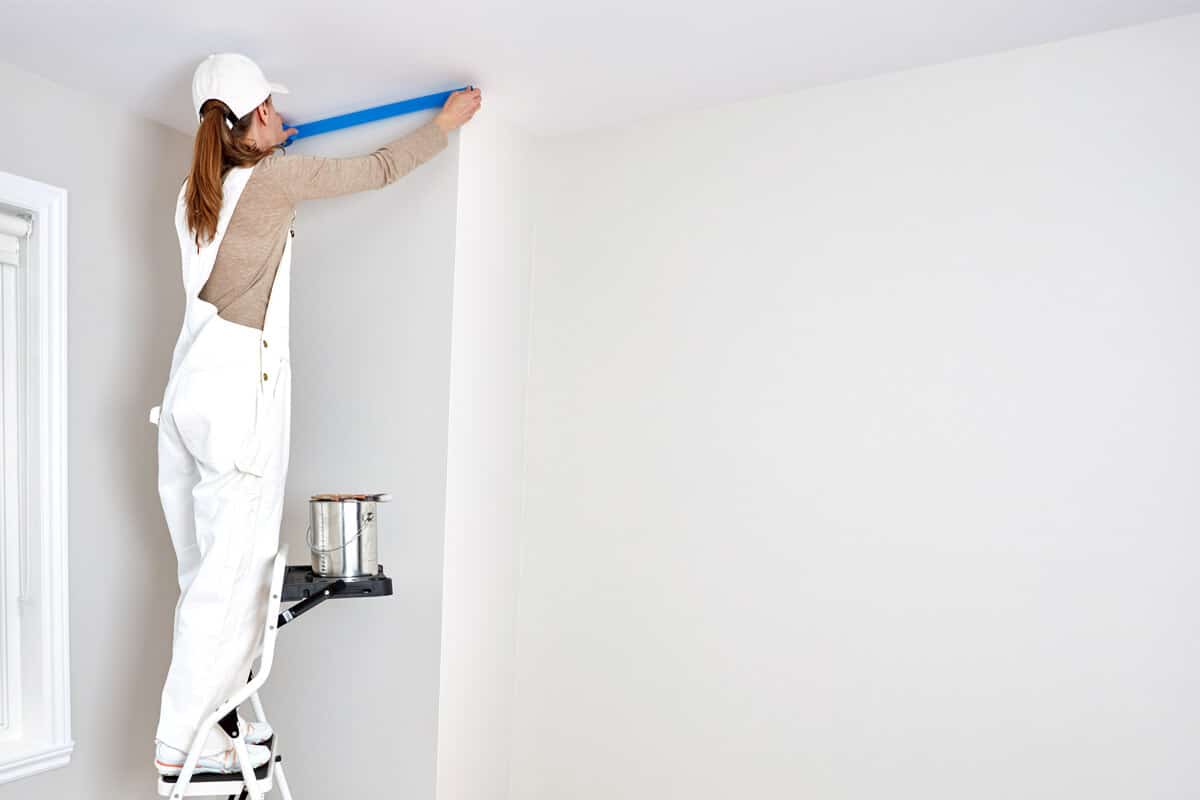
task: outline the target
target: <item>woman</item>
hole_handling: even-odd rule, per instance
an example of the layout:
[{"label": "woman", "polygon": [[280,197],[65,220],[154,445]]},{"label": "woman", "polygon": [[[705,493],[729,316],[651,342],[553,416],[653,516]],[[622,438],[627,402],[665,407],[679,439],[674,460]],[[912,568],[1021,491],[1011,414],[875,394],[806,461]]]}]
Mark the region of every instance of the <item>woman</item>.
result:
[{"label": "woman", "polygon": [[[445,148],[449,132],[468,122],[481,105],[480,90],[455,91],[430,122],[368,155],[345,159],[285,156],[278,148],[296,129],[285,129],[271,96],[288,90],[268,82],[255,62],[239,54],[218,54],[201,63],[193,77],[193,103],[199,119],[191,171],[178,197],[175,220],[182,254],[186,309],[161,406],[150,412],[158,426],[159,495],[177,556],[180,595],[175,614],[172,661],[164,685],[156,742],[156,766],[161,774],[178,774],[202,720],[244,682],[260,644],[272,561],[277,550],[289,453],[291,375],[288,345],[288,305],[294,208],[301,201],[379,188],[395,181]],[[197,772],[231,772],[240,770],[226,736],[214,727],[203,749]],[[254,767],[267,762],[270,731],[264,723],[241,723]]]}]

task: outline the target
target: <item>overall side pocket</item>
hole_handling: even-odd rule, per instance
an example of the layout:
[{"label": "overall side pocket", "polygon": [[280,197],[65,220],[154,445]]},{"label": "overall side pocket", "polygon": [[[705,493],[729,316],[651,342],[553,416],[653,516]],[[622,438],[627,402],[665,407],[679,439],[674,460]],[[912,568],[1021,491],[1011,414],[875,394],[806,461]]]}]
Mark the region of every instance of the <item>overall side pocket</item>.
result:
[{"label": "overall side pocket", "polygon": [[254,375],[247,375],[243,369],[222,365],[189,371],[181,376],[169,409],[172,419],[186,448],[196,460],[205,463],[218,473],[237,465],[246,449],[257,437],[259,409],[256,397],[257,387],[250,382]]}]

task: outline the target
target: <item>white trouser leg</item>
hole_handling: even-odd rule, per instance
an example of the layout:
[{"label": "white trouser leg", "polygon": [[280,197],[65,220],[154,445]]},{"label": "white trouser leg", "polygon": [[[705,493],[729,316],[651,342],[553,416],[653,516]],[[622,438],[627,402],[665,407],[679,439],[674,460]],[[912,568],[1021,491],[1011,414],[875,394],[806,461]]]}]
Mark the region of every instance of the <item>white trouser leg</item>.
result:
[{"label": "white trouser leg", "polygon": [[263,478],[233,469],[197,481],[193,490],[198,545],[189,552],[179,553],[182,573],[184,561],[195,561],[177,607],[172,659],[162,694],[162,712],[156,738],[174,747],[187,750],[200,720],[217,706],[247,676],[245,671],[260,623],[260,611],[269,575],[264,565],[251,559],[255,539],[261,532],[258,527]]}]

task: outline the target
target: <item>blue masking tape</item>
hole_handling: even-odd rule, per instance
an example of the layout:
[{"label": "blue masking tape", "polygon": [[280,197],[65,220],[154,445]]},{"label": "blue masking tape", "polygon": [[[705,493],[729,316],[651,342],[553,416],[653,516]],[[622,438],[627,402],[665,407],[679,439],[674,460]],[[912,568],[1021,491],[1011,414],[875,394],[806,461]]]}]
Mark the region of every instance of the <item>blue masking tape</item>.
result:
[{"label": "blue masking tape", "polygon": [[[429,95],[366,109],[299,125],[288,126],[297,128],[297,133],[284,142],[285,147],[300,138],[305,138],[426,109],[442,107],[451,94],[459,89]],[[472,89],[472,85],[461,89]]]}]

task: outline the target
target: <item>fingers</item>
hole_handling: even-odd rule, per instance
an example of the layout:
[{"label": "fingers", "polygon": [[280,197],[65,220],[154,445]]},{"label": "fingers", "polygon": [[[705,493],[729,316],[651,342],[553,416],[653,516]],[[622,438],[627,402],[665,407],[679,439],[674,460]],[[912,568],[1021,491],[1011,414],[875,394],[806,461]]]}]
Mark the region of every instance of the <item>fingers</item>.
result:
[{"label": "fingers", "polygon": [[477,89],[460,90],[461,98],[458,103],[459,107],[457,110],[461,113],[469,116],[479,109],[481,105],[481,91]]},{"label": "fingers", "polygon": [[481,106],[482,96],[481,90],[475,87],[471,87],[452,91],[443,105],[444,119],[451,120],[453,127],[457,128],[471,119]]}]

